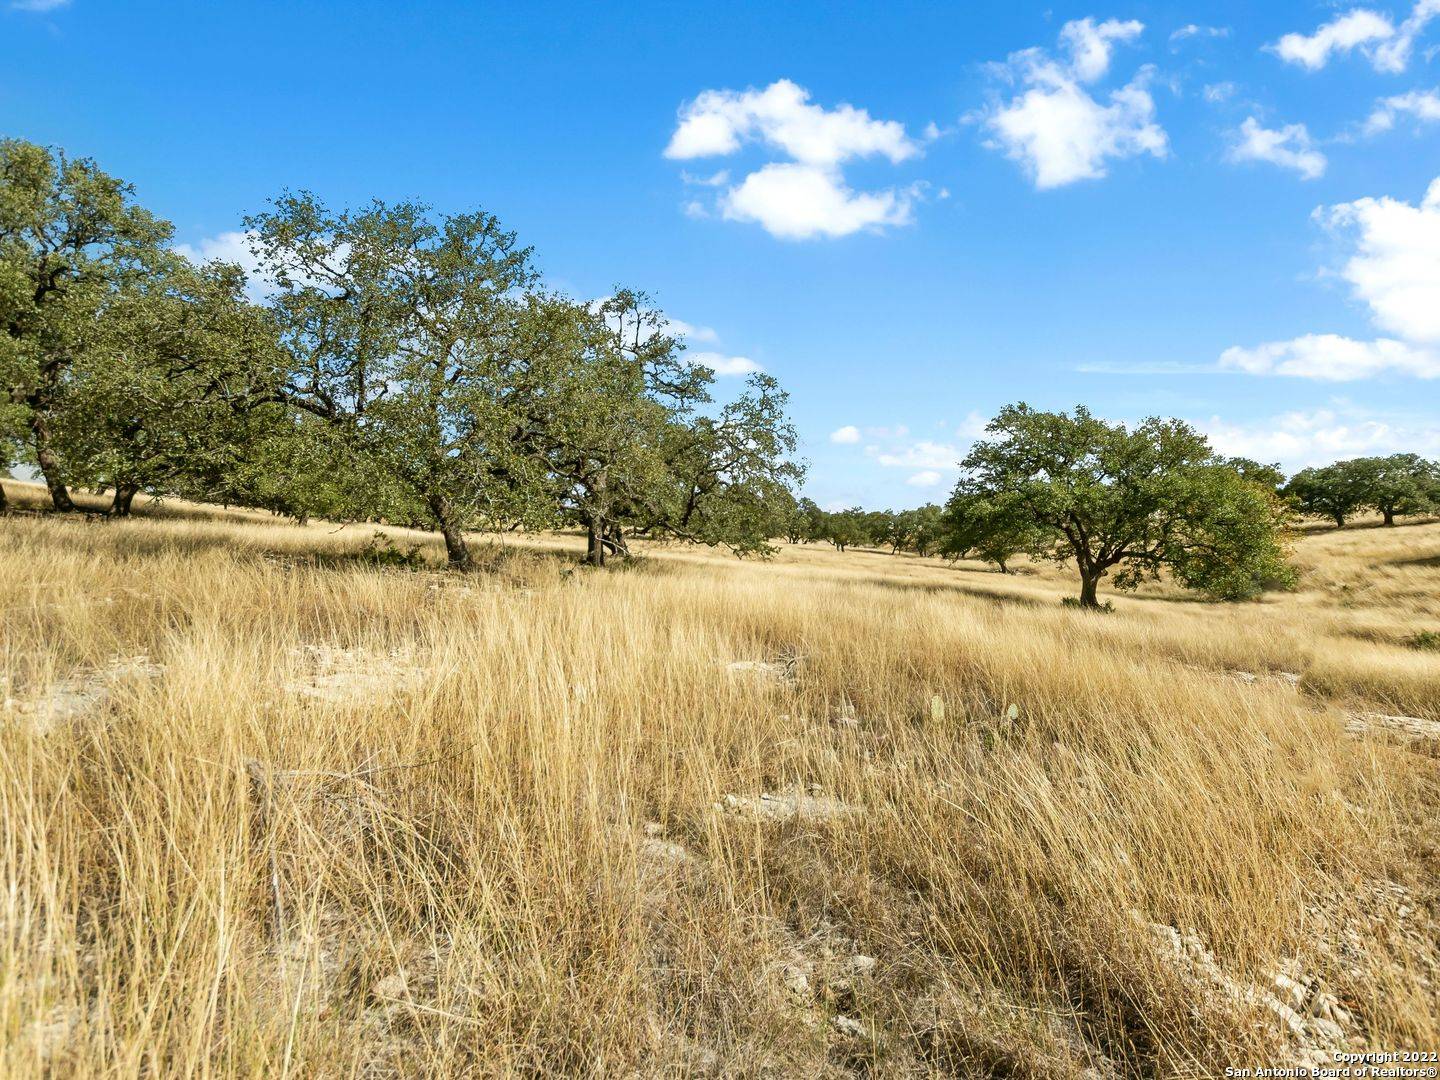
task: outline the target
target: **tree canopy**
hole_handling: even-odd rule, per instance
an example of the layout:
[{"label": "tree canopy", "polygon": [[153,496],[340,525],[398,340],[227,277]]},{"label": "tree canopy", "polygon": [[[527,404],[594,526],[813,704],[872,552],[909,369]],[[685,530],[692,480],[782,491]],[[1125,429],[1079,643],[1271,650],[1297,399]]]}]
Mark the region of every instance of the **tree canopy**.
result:
[{"label": "tree canopy", "polygon": [[1290,579],[1281,535],[1285,511],[1273,494],[1226,463],[1199,433],[1181,421],[1151,418],[1132,429],[1098,419],[1082,406],[1070,413],[1037,411],[1022,403],[1002,409],[967,456],[951,503],[977,545],[1002,538],[1034,557],[1075,562],[1080,575],[1080,605],[1095,608],[1099,582],[1113,571],[1116,587],[1131,588],[1168,570],[1181,583],[1221,598],[1236,599],[1255,595],[1268,584]]},{"label": "tree canopy", "polygon": [[0,465],[20,460],[43,472],[56,510],[73,510],[69,484],[114,488],[113,513],[125,514],[135,493],[180,494],[260,506],[295,516],[391,520],[439,531],[453,568],[472,566],[466,530],[579,523],[588,532],[590,562],[628,553],[626,531],[727,547],[739,554],[768,552],[803,474],[781,386],[758,372],[741,391],[717,403],[713,370],[688,361],[664,314],[641,292],[624,289],[586,303],[542,291],[532,252],[487,212],[440,214],[424,203],[372,201],[352,210],[333,210],[310,192],[287,192],[245,221],[260,279],[248,282],[238,266],[195,265],[169,248],[170,226],[135,204],[132,188],[93,165],[15,139],[0,143],[0,347]]}]

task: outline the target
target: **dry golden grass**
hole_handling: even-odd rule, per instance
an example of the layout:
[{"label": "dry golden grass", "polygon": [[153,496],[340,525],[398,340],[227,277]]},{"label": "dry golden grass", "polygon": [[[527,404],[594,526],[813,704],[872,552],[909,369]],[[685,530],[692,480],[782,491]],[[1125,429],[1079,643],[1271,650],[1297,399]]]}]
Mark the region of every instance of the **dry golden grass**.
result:
[{"label": "dry golden grass", "polygon": [[[1299,591],[1243,607],[1196,603],[1163,585],[1125,598],[1105,617],[1060,608],[1073,583],[1050,566],[1006,578],[973,564],[801,547],[759,564],[680,547],[649,549],[638,566],[605,573],[577,568],[573,537],[496,540],[479,575],[379,569],[354,558],[375,532],[171,505],[125,523],[17,516],[0,523],[0,623],[8,701],[0,718],[0,1073],[100,1076],[713,1075],[1213,1076],[1227,1064],[1286,1064],[1307,1050],[1440,1047],[1440,978],[1435,950],[1439,772],[1435,743],[1346,733],[1349,713],[1384,712],[1440,720],[1440,657],[1405,645],[1414,632],[1440,628],[1440,525],[1306,533],[1295,550],[1305,572]],[[1265,995],[1284,964],[1343,1006],[1340,1042],[1313,1024],[1290,1032]],[[792,657],[793,680],[727,665]],[[386,530],[439,565],[438,540]],[[760,816],[746,810],[760,793],[789,793]]]}]

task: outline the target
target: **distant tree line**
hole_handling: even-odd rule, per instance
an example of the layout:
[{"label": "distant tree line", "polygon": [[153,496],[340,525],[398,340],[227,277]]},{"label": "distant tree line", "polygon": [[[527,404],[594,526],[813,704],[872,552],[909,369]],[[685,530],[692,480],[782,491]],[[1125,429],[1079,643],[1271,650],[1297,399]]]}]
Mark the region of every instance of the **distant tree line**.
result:
[{"label": "distant tree line", "polygon": [[1283,492],[1298,512],[1328,518],[1342,529],[1353,516],[1367,512],[1381,514],[1385,526],[1394,526],[1398,516],[1440,512],[1440,462],[1428,460],[1411,452],[1380,457],[1361,457],[1338,462],[1324,467],[1303,469],[1283,485]]},{"label": "distant tree line", "polygon": [[454,568],[471,566],[466,530],[576,524],[585,530],[590,563],[627,553],[629,535],[674,537],[744,553],[764,551],[803,476],[784,390],[760,372],[727,404],[712,400],[713,371],[688,361],[666,318],[641,292],[618,288],[603,301],[581,302],[542,288],[532,254],[489,213],[441,214],[422,204],[372,202],[352,210],[332,210],[309,192],[285,193],[245,222],[268,296],[259,304],[241,268],[219,262],[197,265],[172,249],[172,227],[136,203],[133,189],[86,160],[12,138],[0,142],[0,466],[27,465],[44,477],[55,511],[74,511],[73,488],[113,490],[111,513],[125,516],[139,491],[270,509],[299,519],[384,520],[438,531]]}]

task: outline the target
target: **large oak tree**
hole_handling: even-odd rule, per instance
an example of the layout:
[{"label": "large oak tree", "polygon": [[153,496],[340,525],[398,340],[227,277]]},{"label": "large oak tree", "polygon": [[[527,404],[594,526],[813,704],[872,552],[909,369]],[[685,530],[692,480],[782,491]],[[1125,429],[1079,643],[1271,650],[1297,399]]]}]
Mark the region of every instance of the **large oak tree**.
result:
[{"label": "large oak tree", "polygon": [[1080,575],[1080,606],[1097,608],[1099,582],[1113,571],[1117,587],[1130,588],[1167,570],[1181,583],[1227,600],[1253,596],[1269,584],[1290,580],[1282,536],[1285,512],[1278,499],[1262,485],[1246,478],[1212,450],[1204,436],[1180,421],[1150,418],[1132,429],[1100,420],[1082,406],[1071,413],[1038,411],[1022,403],[1002,410],[964,461],[954,498],[960,504],[983,499],[989,510],[981,519],[1010,532],[1019,521],[1029,529],[1024,548],[1033,556],[1075,562]]}]

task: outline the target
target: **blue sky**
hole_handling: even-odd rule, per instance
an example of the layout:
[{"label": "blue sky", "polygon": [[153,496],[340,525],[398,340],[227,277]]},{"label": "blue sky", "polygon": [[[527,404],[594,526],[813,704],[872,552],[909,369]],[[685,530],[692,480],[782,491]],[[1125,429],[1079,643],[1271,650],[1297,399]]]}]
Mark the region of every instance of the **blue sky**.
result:
[{"label": "blue sky", "polygon": [[1000,405],[1018,400],[1056,409],[1083,403],[1114,420],[1169,414],[1196,422],[1226,451],[1297,465],[1398,448],[1440,455],[1440,185],[1440,65],[1440,0],[1362,3],[892,3],[558,4],[0,0],[0,133],[61,145],[128,179],[194,253],[241,255],[240,218],[286,186],[312,189],[337,206],[370,198],[420,197],[446,211],[485,207],[533,245],[549,281],[579,297],[602,296],[618,283],[649,290],[672,317],[693,328],[689,348],[723,372],[762,366],[789,388],[817,501],[897,507],[945,497],[965,447]]}]

